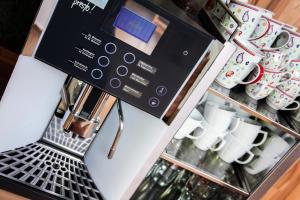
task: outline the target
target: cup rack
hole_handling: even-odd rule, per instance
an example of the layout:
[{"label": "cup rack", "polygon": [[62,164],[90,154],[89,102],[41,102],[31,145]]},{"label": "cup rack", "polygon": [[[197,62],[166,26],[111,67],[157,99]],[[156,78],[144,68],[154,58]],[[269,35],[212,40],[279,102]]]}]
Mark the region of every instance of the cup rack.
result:
[{"label": "cup rack", "polygon": [[261,120],[267,124],[269,124],[277,128],[286,133],[288,133],[293,136],[298,140],[300,139],[300,134],[286,123],[286,122],[283,118],[279,118],[279,122],[277,122],[251,108],[244,104],[239,102],[240,101],[235,100],[229,96],[227,96],[219,92],[212,88],[209,88],[208,91],[209,93],[217,96],[237,106],[241,109],[255,117]]},{"label": "cup rack", "polygon": [[[193,173],[217,184],[231,191],[241,195],[241,196],[248,197],[251,195],[251,191],[256,187],[251,183],[251,179],[249,183],[249,177],[246,177],[245,173],[240,167],[235,164],[231,164],[231,168],[234,172],[233,176],[235,176],[236,181],[232,182],[223,179],[211,172],[205,167],[192,164],[189,162],[170,154],[167,151],[161,154],[160,158],[176,165]],[[281,132],[287,133],[294,137],[298,140],[300,139],[300,135],[296,126],[294,130],[293,124],[285,117],[280,117],[278,122],[272,119],[244,104],[234,99],[230,95],[228,96],[212,88],[209,88],[208,91],[209,94],[219,97],[238,108],[248,113],[254,117],[258,119],[263,123],[277,129]],[[262,176],[267,177],[273,170],[271,170]],[[283,159],[287,156],[285,155],[282,159]],[[273,167],[276,168],[278,164]],[[294,148],[292,147],[290,151]],[[261,179],[264,180],[265,178]]]},{"label": "cup rack", "polygon": [[[210,173],[205,170],[198,167],[192,165],[184,161],[182,161],[178,159],[173,156],[166,153],[163,153],[160,157],[160,158],[178,166],[197,175],[202,177],[219,185],[233,192],[241,195],[245,197],[247,197],[251,194],[245,189],[240,188],[242,187],[235,186],[231,184],[224,181]],[[244,183],[240,184],[244,186],[247,183]]]}]

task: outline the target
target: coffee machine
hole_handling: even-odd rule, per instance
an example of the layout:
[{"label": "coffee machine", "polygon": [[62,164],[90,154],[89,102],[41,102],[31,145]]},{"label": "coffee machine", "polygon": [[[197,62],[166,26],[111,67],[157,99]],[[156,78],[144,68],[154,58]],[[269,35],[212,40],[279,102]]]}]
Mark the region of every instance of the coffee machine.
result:
[{"label": "coffee machine", "polygon": [[0,103],[1,139],[0,148],[0,184],[3,188],[33,199],[129,199],[143,178],[211,83],[235,49],[231,44],[218,42],[203,29],[174,6],[171,2],[158,0],[57,0],[45,0],[33,26],[37,31],[32,31],[21,55]]}]

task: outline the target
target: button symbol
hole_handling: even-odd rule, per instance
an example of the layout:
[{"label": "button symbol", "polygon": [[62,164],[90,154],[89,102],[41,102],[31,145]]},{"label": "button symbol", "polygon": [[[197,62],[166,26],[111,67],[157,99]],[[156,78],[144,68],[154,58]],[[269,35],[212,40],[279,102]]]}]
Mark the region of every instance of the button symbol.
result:
[{"label": "button symbol", "polygon": [[105,47],[105,52],[109,54],[115,54],[117,50],[117,46],[113,43],[110,42],[106,44]]},{"label": "button symbol", "polygon": [[115,89],[120,87],[121,85],[121,81],[117,78],[112,78],[110,81],[110,85],[112,88],[116,88]]},{"label": "button symbol", "polygon": [[184,50],[186,51],[183,51],[183,55],[186,56],[189,54],[188,50]]},{"label": "button symbol", "polygon": [[118,67],[117,69],[117,73],[119,76],[123,76],[122,77],[127,75],[128,73],[128,68],[122,65]]},{"label": "button symbol", "polygon": [[126,53],[124,56],[124,61],[128,64],[132,64],[135,62],[135,58],[136,59],[134,54],[132,53]]},{"label": "button symbol", "polygon": [[102,56],[98,58],[98,64],[102,67],[107,67],[110,63],[110,62],[109,58],[105,56]]},{"label": "button symbol", "polygon": [[103,76],[103,72],[99,69],[93,69],[91,73],[92,78],[98,80],[102,78]]},{"label": "button symbol", "polygon": [[167,93],[168,92],[166,87],[164,86],[158,86],[156,89],[156,94],[159,96],[165,96]]},{"label": "button symbol", "polygon": [[155,97],[151,97],[148,102],[150,107],[156,108],[157,107],[158,107],[160,103],[159,99]]}]

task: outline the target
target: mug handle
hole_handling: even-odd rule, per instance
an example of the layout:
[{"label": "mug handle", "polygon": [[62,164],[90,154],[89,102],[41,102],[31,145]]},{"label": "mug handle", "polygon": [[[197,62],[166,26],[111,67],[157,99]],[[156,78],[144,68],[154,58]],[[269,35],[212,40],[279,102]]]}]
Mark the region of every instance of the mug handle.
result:
[{"label": "mug handle", "polygon": [[205,130],[205,127],[203,125],[204,121],[202,121],[198,124],[200,125],[193,131],[184,137],[190,138],[188,139],[196,140],[200,138],[204,135],[204,131],[202,131],[202,133],[200,135],[196,136],[191,135],[191,133],[192,133],[198,128],[202,128],[200,129]]},{"label": "mug handle", "polygon": [[240,159],[235,159],[235,163],[236,162],[243,165],[248,163],[251,162],[255,155],[255,154],[250,151],[246,152],[249,154],[249,158],[247,160],[243,161],[239,160]]},{"label": "mug handle", "polygon": [[264,20],[267,24],[267,28],[266,29],[262,34],[255,38],[249,38],[248,41],[254,41],[259,39],[265,36],[269,31],[271,26],[269,20],[268,20],[265,18],[261,18],[261,20]]},{"label": "mug handle", "polygon": [[279,35],[283,33],[287,33],[288,37],[288,40],[281,46],[274,48],[264,49],[260,49],[263,51],[273,51],[278,50],[284,47],[290,42],[291,36],[289,32],[285,30],[283,30]]},{"label": "mug handle", "polygon": [[219,146],[217,148],[211,147],[210,150],[213,151],[219,151],[225,146],[226,142],[226,140],[219,138],[218,137],[218,141],[214,143],[213,147],[216,143],[217,145],[220,141],[221,142]]},{"label": "mug handle", "polygon": [[239,84],[244,84],[242,85],[252,84],[256,83],[261,80],[264,74],[264,68],[263,66],[259,64],[255,64],[259,71],[258,70],[258,74],[253,78],[255,79],[246,82],[242,81],[235,81]]},{"label": "mug handle", "polygon": [[241,119],[240,118],[236,118],[237,120],[235,126],[231,129],[227,131],[231,133],[234,132],[238,129],[238,128],[241,121]]},{"label": "mug handle", "polygon": [[294,103],[295,103],[298,105],[294,108],[283,108],[279,110],[296,110],[300,108],[300,103],[298,101],[294,100],[290,105]]},{"label": "mug handle", "polygon": [[265,131],[261,131],[257,134],[262,134],[263,136],[263,137],[261,141],[257,143],[252,145],[254,147],[260,146],[261,145],[266,141],[268,136],[268,132]]}]

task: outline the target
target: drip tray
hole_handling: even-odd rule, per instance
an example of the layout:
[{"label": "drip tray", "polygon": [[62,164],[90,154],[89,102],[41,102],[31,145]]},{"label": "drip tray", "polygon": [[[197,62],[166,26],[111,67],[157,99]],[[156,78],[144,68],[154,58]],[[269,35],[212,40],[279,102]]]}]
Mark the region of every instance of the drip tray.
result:
[{"label": "drip tray", "polygon": [[40,143],[36,143],[23,147],[14,150],[0,153],[0,175],[35,188],[42,191],[46,192],[64,199],[73,200],[94,200],[103,199],[101,195],[89,174],[89,173],[85,165],[81,160],[56,150],[50,147]]}]

